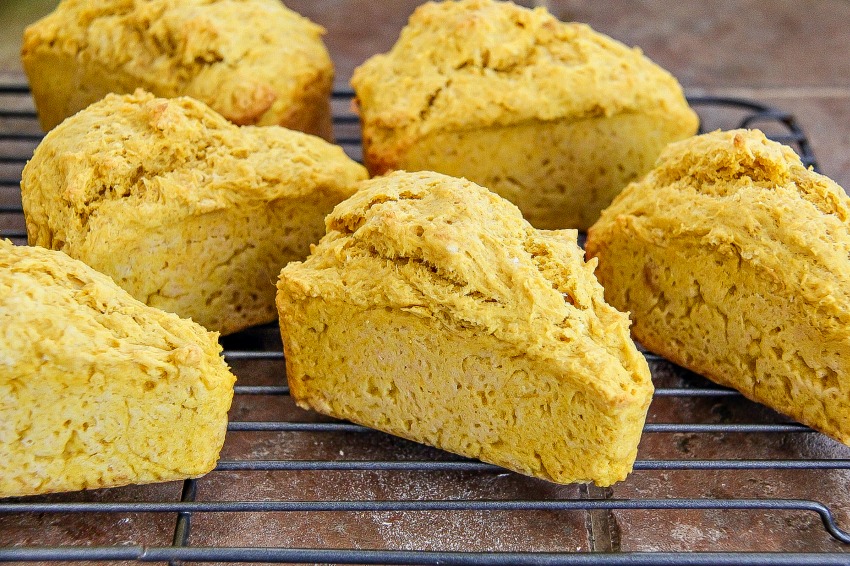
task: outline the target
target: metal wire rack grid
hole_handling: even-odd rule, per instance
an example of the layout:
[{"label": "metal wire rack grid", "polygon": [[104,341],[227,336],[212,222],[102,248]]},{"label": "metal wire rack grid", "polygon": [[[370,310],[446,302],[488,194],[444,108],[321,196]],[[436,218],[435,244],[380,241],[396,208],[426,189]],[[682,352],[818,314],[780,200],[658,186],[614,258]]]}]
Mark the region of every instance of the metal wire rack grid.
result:
[{"label": "metal wire rack grid", "polygon": [[[0,500],[0,561],[244,562],[403,564],[843,564],[850,560],[850,535],[839,527],[832,508],[846,525],[850,499],[834,486],[847,485],[850,451],[803,426],[793,423],[648,352],[656,390],[634,474],[610,489],[583,486],[554,487],[480,462],[465,460],[347,423],[330,420],[298,410],[290,401],[277,327],[270,324],[224,338],[225,356],[239,378],[223,456],[214,473],[162,491],[116,489],[72,494]],[[25,243],[19,188],[20,170],[42,137],[25,83],[0,84],[0,236]],[[810,145],[794,116],[754,102],[727,98],[691,97],[705,128],[761,127],[772,138],[794,147],[807,165],[817,167]],[[351,91],[336,91],[333,100],[337,140],[355,160],[361,158],[358,118],[350,111]],[[539,536],[506,536],[500,524]],[[128,520],[135,528],[127,539],[115,535]],[[355,529],[352,525],[380,523],[388,529]],[[79,531],[56,529],[56,525],[75,521]],[[258,517],[272,525],[265,530]]]}]

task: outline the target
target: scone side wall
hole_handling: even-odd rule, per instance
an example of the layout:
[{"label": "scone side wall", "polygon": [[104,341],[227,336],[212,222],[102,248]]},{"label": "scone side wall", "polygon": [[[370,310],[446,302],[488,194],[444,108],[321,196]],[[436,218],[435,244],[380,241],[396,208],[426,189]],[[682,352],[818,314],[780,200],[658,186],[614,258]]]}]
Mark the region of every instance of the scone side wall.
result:
[{"label": "scone side wall", "polygon": [[353,193],[355,183],[367,177],[365,169],[345,155],[342,149],[313,136],[277,127],[236,127],[203,104],[187,97],[164,99],[139,91],[131,95],[108,95],[48,133],[24,169],[21,182],[22,200],[30,244],[62,250],[107,274],[139,300],[199,322],[206,327],[224,333],[275,320],[274,282],[281,267],[290,261],[304,258],[324,231],[324,217],[339,202]]},{"label": "scone side wall", "polygon": [[221,358],[217,335],[179,317],[140,304],[105,276],[59,252],[0,242],[0,306],[8,318],[0,335],[4,360],[0,370],[0,497],[17,496],[194,478],[213,469],[224,440],[235,378]]},{"label": "scone side wall", "polygon": [[634,336],[651,350],[850,445],[850,331],[850,267],[847,256],[850,251],[850,200],[834,182],[805,169],[791,150],[766,140],[760,132],[737,131],[712,133],[670,147],[649,177],[626,188],[588,234],[587,256],[599,258],[598,276],[606,290],[606,298],[617,308],[632,312]]},{"label": "scone side wall", "polygon": [[[587,230],[623,187],[649,170],[666,144],[696,133],[696,123],[677,121],[674,117],[648,112],[624,113],[609,117],[540,122],[429,134],[408,150],[392,157],[382,156],[376,158],[381,167],[411,171],[430,170],[468,179],[490,189],[518,206],[529,223],[540,229],[573,228]],[[373,155],[367,147],[366,165],[374,170]]]},{"label": "scone side wall", "polygon": [[290,303],[286,289],[282,289],[279,302],[290,393],[299,406],[419,442],[556,483],[594,482],[603,487],[624,479],[632,468],[648,404],[611,404],[594,398],[588,391],[574,388],[546,363],[517,355],[514,348],[490,336],[482,336],[470,331],[451,335],[442,324],[404,311],[362,308],[313,298],[303,303]]},{"label": "scone side wall", "polygon": [[277,298],[291,394],[301,406],[556,482],[594,481],[604,486],[623,478],[631,468],[653,390],[647,366],[629,338],[627,318],[602,302],[602,291],[576,244],[574,231],[540,232],[531,228],[512,205],[473,183],[432,173],[397,173],[361,184],[357,193],[337,207],[327,220],[329,231],[305,262],[293,262],[281,271]]},{"label": "scone side wall", "polygon": [[[631,310],[634,321],[632,329],[635,339],[651,351],[718,383],[738,390],[750,398],[850,445],[846,377],[848,368],[840,361],[850,354],[850,345],[833,331],[810,324],[812,304],[793,305],[795,295],[787,291],[772,272],[738,266],[738,258],[715,250],[681,251],[643,239],[640,233],[625,231],[620,235],[608,239],[606,246],[595,247],[592,252],[602,265],[616,264],[618,268],[601,270],[598,276],[607,290],[606,299],[618,308]],[[690,266],[706,266],[697,273]],[[628,289],[628,299],[623,294],[622,289]],[[724,293],[724,284],[732,293]]]},{"label": "scone side wall", "polygon": [[329,101],[334,71],[330,57],[322,41],[323,29],[273,0],[253,0],[246,2],[213,2],[156,0],[131,6],[112,0],[98,2],[66,0],[52,13],[25,30],[21,61],[27,74],[43,128],[48,131],[65,119],[111,92],[128,94],[140,87],[164,97],[191,96],[205,102],[236,124],[281,125],[330,138]]}]

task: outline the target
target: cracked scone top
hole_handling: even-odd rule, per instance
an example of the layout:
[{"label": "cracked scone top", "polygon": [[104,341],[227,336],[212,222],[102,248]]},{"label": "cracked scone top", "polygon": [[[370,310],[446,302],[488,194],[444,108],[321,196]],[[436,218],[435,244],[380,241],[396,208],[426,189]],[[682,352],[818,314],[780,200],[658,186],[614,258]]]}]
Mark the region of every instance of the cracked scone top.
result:
[{"label": "cracked scone top", "polygon": [[321,39],[324,29],[283,6],[278,0],[63,0],[52,13],[25,30],[21,59],[26,70],[43,128],[47,131],[68,117],[111,92],[130,93],[139,87],[163,97],[189,96],[203,101],[234,123],[261,125],[276,124],[331,138],[329,97],[333,79],[333,65]]},{"label": "cracked scone top", "polygon": [[217,336],[194,323],[137,302],[107,277],[60,252],[0,242],[0,498],[6,497],[174,480],[200,476],[214,468],[224,439],[235,378],[221,357]]},{"label": "cracked scone top", "polygon": [[23,171],[21,190],[30,244],[61,250],[106,274],[142,302],[195,320],[209,329],[227,333],[276,319],[273,285],[280,270],[288,261],[304,258],[324,232],[324,216],[354,191],[354,183],[367,177],[365,169],[347,157],[342,149],[317,137],[279,127],[234,126],[201,102],[186,97],[164,99],[139,91],[131,95],[110,95],[65,121],[46,136]]},{"label": "cracked scone top", "polygon": [[792,149],[769,140],[759,131],[738,130],[706,134],[668,146],[655,168],[644,179],[626,188],[588,233],[587,254],[599,259],[598,276],[612,305],[632,313],[634,336],[646,347],[721,384],[738,389],[745,395],[850,445],[850,247],[850,201],[841,187],[826,177],[806,169]]},{"label": "cracked scone top", "polygon": [[631,49],[581,24],[560,22],[541,7],[532,11],[509,3],[486,0],[464,0],[457,2],[426,3],[417,9],[390,52],[375,56],[355,70],[352,81],[363,124],[364,159],[372,174],[394,169],[433,170],[470,179],[493,190],[519,206],[527,220],[538,228],[587,228],[621,188],[650,169],[665,144],[697,133],[697,115],[689,108],[676,79],[645,57],[638,49]]},{"label": "cracked scone top", "polygon": [[622,479],[630,472],[653,389],[646,363],[629,338],[627,317],[604,303],[602,289],[593,276],[594,263],[585,263],[574,231],[538,231],[524,221],[517,208],[495,194],[468,181],[429,172],[397,173],[362,183],[357,193],[337,206],[326,220],[328,232],[305,262],[293,262],[282,270],[278,286],[278,304],[291,393],[301,406],[538,477],[561,483],[593,481],[604,486]]}]

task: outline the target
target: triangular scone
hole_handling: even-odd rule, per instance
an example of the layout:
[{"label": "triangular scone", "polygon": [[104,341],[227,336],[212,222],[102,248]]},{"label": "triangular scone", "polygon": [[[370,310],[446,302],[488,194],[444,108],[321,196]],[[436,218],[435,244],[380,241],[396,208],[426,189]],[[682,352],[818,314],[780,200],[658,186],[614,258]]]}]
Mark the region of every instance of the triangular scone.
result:
[{"label": "triangular scone", "polygon": [[357,193],[336,207],[326,220],[328,232],[306,261],[291,263],[281,271],[277,296],[290,390],[298,405],[554,482],[593,482],[604,486],[625,478],[632,466],[653,389],[646,362],[630,340],[627,317],[603,302],[603,291],[593,275],[594,263],[585,263],[574,231],[538,231],[526,222],[515,206],[491,192],[468,181],[428,172],[397,173],[362,183]]},{"label": "triangular scone", "polygon": [[767,139],[760,131],[738,130],[706,134],[669,146],[649,176],[627,187],[589,232],[587,254],[599,260],[598,276],[612,305],[632,313],[634,336],[649,349],[844,442],[850,443],[850,199],[834,181],[805,168],[793,150]]},{"label": "triangular scone", "polygon": [[488,0],[426,2],[415,11],[395,44],[387,54],[375,55],[354,71],[352,79],[363,127],[364,160],[373,175],[392,170],[430,170],[469,179],[491,189],[518,206],[527,220],[537,228],[588,228],[622,188],[648,171],[666,144],[696,134],[699,119],[689,107],[676,79],[642,54],[582,24],[560,22],[542,7],[532,10],[507,2]]},{"label": "triangular scone", "polygon": [[196,477],[213,469],[224,441],[235,379],[221,357],[216,335],[189,321],[140,303],[105,276],[62,253],[35,247],[18,247],[0,239],[0,498],[44,493],[166,481]]},{"label": "triangular scone", "polygon": [[138,87],[166,98],[188,96],[203,101],[232,122],[242,125],[279,125],[331,139],[330,93],[334,74],[333,64],[321,38],[325,29],[290,10],[278,0],[62,0],[53,12],[27,28],[24,34],[21,55],[42,126],[46,131],[110,93],[133,93]]},{"label": "triangular scone", "polygon": [[324,218],[335,205],[352,194],[354,183],[367,177],[366,170],[344,154],[343,149],[314,136],[278,127],[235,126],[201,102],[187,97],[164,99],[139,91],[130,95],[109,95],[63,122],[45,137],[22,172],[21,191],[30,244],[64,251],[109,276],[138,300],[196,321],[207,328],[226,334],[276,319],[274,282],[281,268],[289,261],[303,259],[324,231]]}]

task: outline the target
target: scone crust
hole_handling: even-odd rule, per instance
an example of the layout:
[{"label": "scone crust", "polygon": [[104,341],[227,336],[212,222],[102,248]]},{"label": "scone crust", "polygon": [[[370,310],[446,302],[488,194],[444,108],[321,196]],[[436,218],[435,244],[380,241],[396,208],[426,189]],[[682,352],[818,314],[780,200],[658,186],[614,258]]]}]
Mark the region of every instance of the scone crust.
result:
[{"label": "scone crust", "polygon": [[0,240],[0,311],[3,319],[0,340],[0,498],[5,497],[183,479],[204,474],[214,467],[224,440],[235,378],[221,357],[217,336],[196,324],[137,302],[107,277],[60,252],[31,247],[18,247]]},{"label": "scone crust", "polygon": [[[328,232],[305,262],[293,262],[283,269],[278,285],[278,303],[291,392],[300,405],[556,482],[591,481],[606,485],[624,478],[633,461],[652,387],[646,363],[629,339],[627,317],[606,304],[593,274],[594,263],[585,264],[574,231],[537,231],[524,220],[516,207],[489,191],[467,181],[429,172],[397,173],[362,183],[357,193],[336,207],[326,220]],[[530,397],[541,406],[573,398],[598,408],[587,412],[589,436],[575,441],[585,448],[565,449],[573,437],[564,414],[535,407],[542,414],[517,417],[522,399],[507,399],[489,407],[474,380],[467,391],[459,384],[490,363],[483,375],[515,375],[510,391],[525,387],[523,397],[541,385],[540,397]],[[459,424],[418,431],[419,423],[428,428],[436,413]],[[522,447],[514,444],[530,427],[541,434]],[[472,427],[488,428],[486,440],[469,440],[482,431]],[[503,410],[511,415],[502,422],[492,416]],[[406,398],[418,408],[406,414]],[[378,393],[393,388],[403,390],[397,395]],[[362,410],[375,402],[375,411]],[[522,424],[508,424],[518,417]]]},{"label": "scone crust", "polygon": [[324,216],[339,202],[352,193],[355,182],[366,178],[366,171],[339,148],[315,136],[278,127],[236,127],[202,103],[187,97],[164,99],[139,91],[130,95],[110,95],[64,122],[45,137],[24,169],[21,188],[30,244],[61,250],[107,274],[139,300],[195,320],[210,329],[227,333],[275,319],[274,281],[282,265],[306,256],[310,244],[322,237]]},{"label": "scone crust", "polygon": [[850,330],[850,201],[841,187],[826,177],[805,168],[793,150],[767,139],[759,130],[738,130],[701,135],[669,146],[646,178],[625,188],[588,233],[587,256],[599,258],[598,275],[609,301],[618,308],[632,311],[634,336],[646,347],[846,443],[850,443]]},{"label": "scone crust", "polygon": [[[109,92],[129,93],[140,87],[163,97],[190,96],[203,101],[236,124],[280,125],[330,138],[329,95],[333,80],[333,65],[321,39],[324,29],[283,6],[278,0],[132,0],[63,0],[53,13],[25,29],[21,59],[30,82],[45,131]],[[63,92],[54,92],[61,74]],[[56,61],[65,62],[57,68],[50,67]]]},{"label": "scone crust", "polygon": [[528,10],[509,3],[486,0],[462,0],[458,2],[427,3],[416,9],[390,52],[372,57],[355,71],[352,80],[362,121],[367,165],[375,174],[399,167],[408,148],[429,134],[560,120],[577,121],[626,113],[647,113],[686,131],[681,137],[695,133],[698,118],[688,106],[676,79],[635,50],[596,32],[584,24],[560,22],[543,8]]}]

